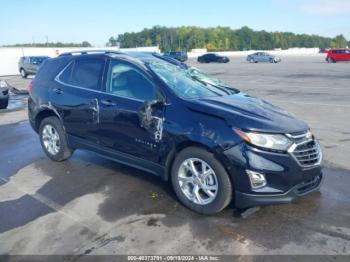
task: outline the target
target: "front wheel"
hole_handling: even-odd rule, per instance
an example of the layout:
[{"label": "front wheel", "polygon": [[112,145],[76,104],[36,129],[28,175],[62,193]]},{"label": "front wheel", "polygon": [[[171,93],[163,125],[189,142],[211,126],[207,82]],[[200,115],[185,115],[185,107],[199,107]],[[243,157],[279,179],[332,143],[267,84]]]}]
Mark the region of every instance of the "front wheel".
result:
[{"label": "front wheel", "polygon": [[180,201],[188,208],[198,213],[209,215],[216,214],[225,208],[232,201],[232,185],[228,174],[220,162],[216,160],[213,154],[203,149],[195,147],[191,147],[181,151],[174,161],[171,174],[172,184],[175,192]]},{"label": "front wheel", "polygon": [[40,141],[43,149],[46,154],[51,160],[60,162],[66,160],[72,155],[73,151],[69,146],[66,137],[65,133],[60,121],[57,117],[49,117],[44,119],[43,119],[40,125],[39,131]]},{"label": "front wheel", "polygon": [[6,109],[8,107],[9,99],[2,101],[0,101],[0,109]]}]

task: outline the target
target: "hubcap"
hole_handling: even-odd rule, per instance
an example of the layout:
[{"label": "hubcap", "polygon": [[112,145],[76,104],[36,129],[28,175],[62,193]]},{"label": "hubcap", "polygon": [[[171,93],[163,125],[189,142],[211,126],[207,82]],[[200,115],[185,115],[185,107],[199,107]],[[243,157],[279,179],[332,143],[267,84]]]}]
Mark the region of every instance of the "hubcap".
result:
[{"label": "hubcap", "polygon": [[48,152],[52,155],[56,155],[60,150],[60,139],[57,131],[52,125],[48,124],[44,126],[42,133],[42,140],[45,147]]},{"label": "hubcap", "polygon": [[189,158],[184,161],[180,166],[178,173],[178,182],[183,193],[189,200],[196,204],[202,205],[206,205],[214,201],[217,195],[218,189],[218,183],[216,175],[212,168],[204,161],[200,159],[194,158]]}]

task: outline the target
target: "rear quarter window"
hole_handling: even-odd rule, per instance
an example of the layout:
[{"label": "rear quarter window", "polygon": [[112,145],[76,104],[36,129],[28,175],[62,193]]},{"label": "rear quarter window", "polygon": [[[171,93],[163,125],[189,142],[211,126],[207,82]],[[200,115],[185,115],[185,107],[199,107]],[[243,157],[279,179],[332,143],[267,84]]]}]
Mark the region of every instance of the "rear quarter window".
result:
[{"label": "rear quarter window", "polygon": [[53,80],[65,66],[69,63],[69,59],[65,57],[62,58],[48,59],[43,62],[40,67],[35,77],[35,81],[38,81],[45,82]]}]

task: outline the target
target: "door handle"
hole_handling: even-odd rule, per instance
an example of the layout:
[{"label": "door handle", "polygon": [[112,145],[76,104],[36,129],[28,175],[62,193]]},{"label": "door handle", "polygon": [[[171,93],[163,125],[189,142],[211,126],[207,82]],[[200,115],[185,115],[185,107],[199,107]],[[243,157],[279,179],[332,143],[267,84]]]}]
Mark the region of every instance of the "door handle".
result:
[{"label": "door handle", "polygon": [[57,94],[62,94],[63,93],[62,89],[58,88],[54,88],[53,91]]},{"label": "door handle", "polygon": [[103,105],[108,107],[112,106],[116,106],[116,103],[115,103],[110,100],[101,100],[101,104],[103,104]]}]

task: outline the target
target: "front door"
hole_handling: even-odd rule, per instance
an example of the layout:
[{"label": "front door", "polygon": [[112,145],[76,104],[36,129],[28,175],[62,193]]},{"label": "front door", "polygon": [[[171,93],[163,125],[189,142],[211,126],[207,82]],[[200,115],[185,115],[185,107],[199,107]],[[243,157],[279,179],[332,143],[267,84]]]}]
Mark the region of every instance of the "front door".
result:
[{"label": "front door", "polygon": [[152,101],[157,99],[155,87],[147,74],[143,70],[132,64],[127,62],[114,59],[110,61],[105,87],[105,92],[101,95],[100,104],[100,140],[102,145],[116,151],[157,163],[159,146],[162,136],[162,123],[163,109],[151,111],[154,129],[149,128],[142,123],[142,118],[141,113],[146,101]]}]

